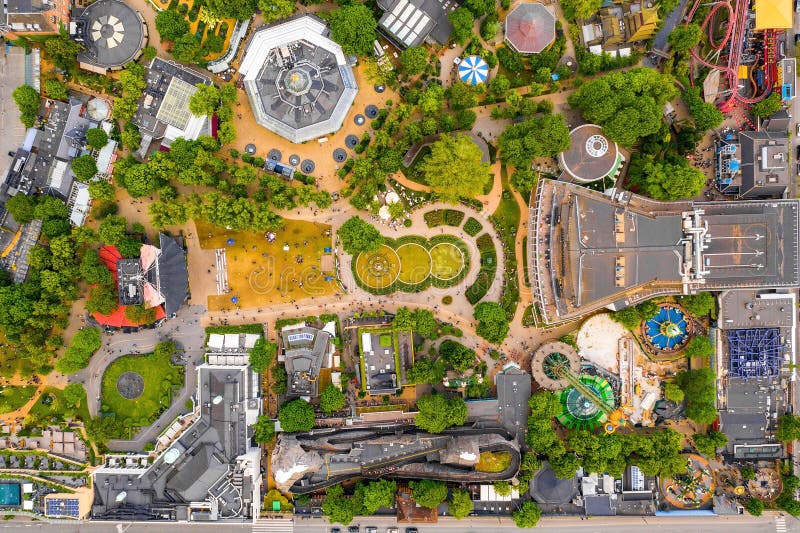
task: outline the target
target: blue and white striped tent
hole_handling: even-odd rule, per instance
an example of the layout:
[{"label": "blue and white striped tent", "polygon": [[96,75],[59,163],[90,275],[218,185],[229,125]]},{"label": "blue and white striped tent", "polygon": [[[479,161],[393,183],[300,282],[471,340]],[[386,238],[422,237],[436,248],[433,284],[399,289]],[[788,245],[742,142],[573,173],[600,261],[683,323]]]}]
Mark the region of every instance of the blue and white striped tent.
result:
[{"label": "blue and white striped tent", "polygon": [[463,59],[458,68],[460,78],[462,82],[472,85],[476,85],[486,81],[489,69],[484,59],[478,56],[472,55]]}]

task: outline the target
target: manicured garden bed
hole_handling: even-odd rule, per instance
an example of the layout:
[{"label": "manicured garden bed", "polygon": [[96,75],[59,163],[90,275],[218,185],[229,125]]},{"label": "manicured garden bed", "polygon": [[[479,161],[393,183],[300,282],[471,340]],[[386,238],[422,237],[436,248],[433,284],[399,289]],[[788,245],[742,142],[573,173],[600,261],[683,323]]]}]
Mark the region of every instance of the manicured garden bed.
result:
[{"label": "manicured garden bed", "polygon": [[483,228],[483,226],[479,221],[472,217],[468,218],[463,227],[463,230],[469,235],[473,237],[480,233]]},{"label": "manicured garden bed", "polygon": [[465,215],[463,211],[448,209],[435,209],[424,214],[424,219],[428,227],[435,227],[443,225],[458,227],[461,225]]},{"label": "manicured garden bed", "polygon": [[404,236],[397,240],[387,239],[382,247],[375,252],[359,254],[351,264],[355,280],[359,287],[374,294],[388,294],[398,290],[406,292],[419,292],[431,285],[441,288],[451,287],[463,280],[469,270],[469,254],[465,243],[456,237],[448,235],[438,235],[428,239],[418,236]]},{"label": "manicured garden bed", "polygon": [[477,277],[475,281],[465,292],[466,297],[471,304],[476,304],[485,296],[492,284],[497,270],[497,255],[492,237],[487,233],[483,233],[476,241],[480,255],[480,269]]}]

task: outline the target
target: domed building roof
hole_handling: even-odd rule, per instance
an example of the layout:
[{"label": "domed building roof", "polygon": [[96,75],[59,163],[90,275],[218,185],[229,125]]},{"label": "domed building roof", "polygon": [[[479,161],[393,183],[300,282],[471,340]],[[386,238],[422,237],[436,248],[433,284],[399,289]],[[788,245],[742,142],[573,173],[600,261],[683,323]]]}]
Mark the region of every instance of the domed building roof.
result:
[{"label": "domed building roof", "polygon": [[104,69],[117,70],[138,57],[147,40],[147,29],[143,19],[136,10],[120,0],[99,0],[86,7],[76,20],[76,38],[85,48],[78,56],[79,62]]},{"label": "domed building roof", "polygon": [[538,2],[518,4],[505,18],[505,38],[509,45],[515,50],[521,53],[530,54],[541,52],[555,40],[555,27],[556,17],[544,5]]}]

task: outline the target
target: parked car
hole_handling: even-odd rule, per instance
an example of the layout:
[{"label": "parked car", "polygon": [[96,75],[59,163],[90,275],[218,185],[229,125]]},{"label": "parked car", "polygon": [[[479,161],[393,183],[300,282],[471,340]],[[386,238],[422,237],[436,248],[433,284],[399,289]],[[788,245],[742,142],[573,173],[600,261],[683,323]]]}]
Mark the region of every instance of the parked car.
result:
[{"label": "parked car", "polygon": [[406,533],[418,533],[418,529],[415,527],[407,527],[406,529]]},{"label": "parked car", "polygon": [[365,530],[366,533],[378,533],[378,528],[374,526],[367,526]]},{"label": "parked car", "polygon": [[336,527],[332,528],[331,527],[330,533],[340,533],[340,528]]},{"label": "parked car", "polygon": [[359,533],[360,529],[359,526],[349,526],[348,529],[348,533]]}]

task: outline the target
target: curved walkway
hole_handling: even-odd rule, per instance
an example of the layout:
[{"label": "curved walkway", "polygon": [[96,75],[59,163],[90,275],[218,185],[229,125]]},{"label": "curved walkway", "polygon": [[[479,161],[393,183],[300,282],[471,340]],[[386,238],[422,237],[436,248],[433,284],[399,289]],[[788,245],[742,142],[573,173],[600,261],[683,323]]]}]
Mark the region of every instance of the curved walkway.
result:
[{"label": "curved walkway", "polygon": [[205,306],[188,306],[179,310],[177,318],[167,321],[160,327],[127,334],[103,335],[103,345],[94,355],[86,368],[69,377],[70,382],[84,384],[87,394],[89,414],[94,417],[100,413],[102,379],[104,371],[114,360],[127,355],[149,353],[159,342],[174,340],[184,349],[185,363],[184,386],[174,398],[169,408],[161,414],[155,422],[135,435],[132,440],[111,440],[107,447],[113,451],[140,451],[145,443],[155,439],[162,430],[175,418],[183,412],[185,403],[196,390],[196,365],[203,361],[205,333],[199,321],[206,311]]}]

